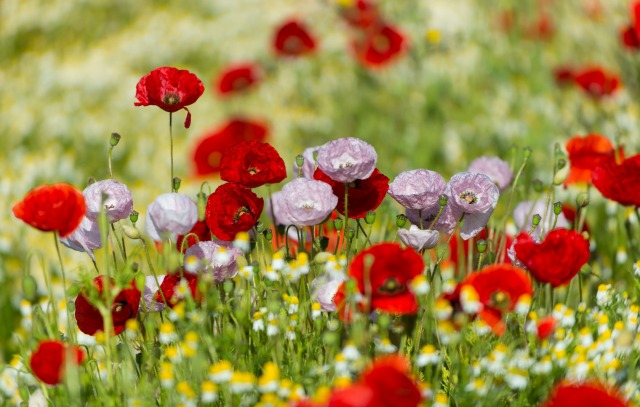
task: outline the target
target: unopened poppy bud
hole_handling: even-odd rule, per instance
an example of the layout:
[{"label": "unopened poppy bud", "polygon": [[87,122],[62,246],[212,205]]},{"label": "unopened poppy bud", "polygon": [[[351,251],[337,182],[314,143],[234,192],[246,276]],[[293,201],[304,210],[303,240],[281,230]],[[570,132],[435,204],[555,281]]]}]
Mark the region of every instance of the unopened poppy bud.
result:
[{"label": "unopened poppy bud", "polygon": [[223,284],[223,288],[224,292],[228,294],[232,292],[234,292],[233,291],[235,287],[235,283],[230,279],[226,279]]},{"label": "unopened poppy bud", "polygon": [[583,192],[578,194],[576,198],[576,202],[577,206],[581,208],[585,207],[589,205],[590,201],[589,195]]},{"label": "unopened poppy bud", "polygon": [[205,218],[207,199],[207,195],[203,192],[197,193],[198,220],[203,221]]},{"label": "unopened poppy bud", "polygon": [[534,214],[532,218],[532,225],[535,227],[539,225],[541,220],[541,215],[537,214]]},{"label": "unopened poppy bud", "polygon": [[352,240],[355,236],[355,230],[352,228],[348,228],[346,232],[346,236],[348,240]]},{"label": "unopened poppy bud", "polygon": [[298,176],[299,178],[303,176],[303,168],[304,162],[305,160],[303,155],[300,154],[296,156],[295,161],[298,168]]},{"label": "unopened poppy bud", "polygon": [[135,284],[139,291],[141,292],[145,292],[146,276],[142,273],[137,273],[134,278]]},{"label": "unopened poppy bud", "polygon": [[553,205],[553,210],[555,215],[560,215],[562,212],[563,206],[561,202],[555,202]]},{"label": "unopened poppy bud", "polygon": [[22,286],[24,298],[33,303],[36,299],[37,295],[37,283],[35,279],[32,275],[28,274],[22,279]]},{"label": "unopened poppy bud", "polygon": [[339,218],[338,218],[334,220],[334,227],[337,231],[338,230],[342,229],[343,225],[343,220]]},{"label": "unopened poppy bud", "polygon": [[267,241],[271,241],[273,236],[273,233],[271,229],[269,228],[268,228],[264,230],[263,233],[264,236]]},{"label": "unopened poppy bud", "polygon": [[176,193],[180,188],[181,184],[181,179],[178,177],[174,177],[173,180],[173,189]]},{"label": "unopened poppy bud", "polygon": [[544,187],[544,186],[543,182],[539,179],[534,179],[532,182],[532,184],[534,191],[539,193],[543,191]]},{"label": "unopened poppy bud", "polygon": [[265,228],[264,222],[258,221],[255,226],[256,229],[258,233],[260,233],[264,232]]},{"label": "unopened poppy bud", "polygon": [[130,215],[129,218],[133,225],[134,223],[134,226],[137,221],[139,216],[139,214],[138,212],[134,210]]},{"label": "unopened poppy bud", "polygon": [[365,216],[365,221],[368,225],[372,225],[375,221],[376,215],[374,211],[368,211]]},{"label": "unopened poppy bud", "polygon": [[570,171],[570,167],[569,166],[565,166],[561,168],[559,166],[558,170],[555,173],[553,179],[553,184],[557,186],[558,186],[564,183],[568,176]]},{"label": "unopened poppy bud", "polygon": [[135,228],[131,226],[127,225],[122,225],[123,231],[126,236],[131,239],[134,240],[140,239],[141,236],[139,231]]},{"label": "unopened poppy bud", "polygon": [[486,251],[487,247],[487,241],[484,239],[479,239],[476,244],[476,248],[479,253],[483,253]]},{"label": "unopened poppy bud", "polygon": [[446,205],[448,201],[448,196],[444,194],[441,194],[439,197],[439,201],[438,201],[440,206],[442,207],[446,206]]},{"label": "unopened poppy bud", "polygon": [[407,219],[407,217],[403,214],[399,214],[396,218],[396,224],[398,228],[401,228],[405,226]]},{"label": "unopened poppy bud", "polygon": [[524,155],[525,159],[528,159],[531,155],[532,151],[531,147],[525,147],[523,150]]},{"label": "unopened poppy bud", "polygon": [[95,183],[96,181],[97,180],[93,177],[89,177],[87,180],[87,186],[88,186]]},{"label": "unopened poppy bud", "polygon": [[567,160],[564,158],[558,158],[557,161],[557,169],[559,170],[563,169],[566,165],[567,164]]},{"label": "unopened poppy bud", "polygon": [[121,138],[121,137],[117,132],[116,134],[115,132],[111,134],[110,141],[110,145],[113,147],[115,147],[119,142]]}]

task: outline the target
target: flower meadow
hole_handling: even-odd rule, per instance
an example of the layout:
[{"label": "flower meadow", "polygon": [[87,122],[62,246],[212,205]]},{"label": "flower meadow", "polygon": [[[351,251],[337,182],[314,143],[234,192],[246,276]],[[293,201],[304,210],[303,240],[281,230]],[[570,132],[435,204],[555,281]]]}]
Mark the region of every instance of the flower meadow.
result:
[{"label": "flower meadow", "polygon": [[[0,7],[8,23],[0,28],[6,42],[3,93],[16,96],[0,111],[6,167],[1,186],[6,202],[0,241],[0,401],[5,405],[386,407],[390,406],[632,406],[640,403],[640,197],[639,104],[640,2],[505,0],[488,5],[467,1],[314,0],[195,2],[190,10],[170,1],[150,10],[139,4],[64,6],[55,1],[35,14],[29,2],[10,1]],[[116,15],[109,25],[87,23],[108,9]],[[42,51],[44,38],[64,49]]]}]

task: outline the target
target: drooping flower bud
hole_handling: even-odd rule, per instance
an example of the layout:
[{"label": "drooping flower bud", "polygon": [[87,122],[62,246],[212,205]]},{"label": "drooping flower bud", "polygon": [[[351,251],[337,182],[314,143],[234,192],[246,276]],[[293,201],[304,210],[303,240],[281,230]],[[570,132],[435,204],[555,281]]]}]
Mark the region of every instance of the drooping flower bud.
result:
[{"label": "drooping flower bud", "polygon": [[114,132],[114,133],[111,134],[110,140],[110,144],[113,148],[114,147],[118,144],[121,139],[121,138],[120,134]]}]

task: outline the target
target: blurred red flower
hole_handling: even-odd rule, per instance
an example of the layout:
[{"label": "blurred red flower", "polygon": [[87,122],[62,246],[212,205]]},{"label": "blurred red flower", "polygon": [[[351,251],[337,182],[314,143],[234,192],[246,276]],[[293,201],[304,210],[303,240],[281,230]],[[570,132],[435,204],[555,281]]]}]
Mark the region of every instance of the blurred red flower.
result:
[{"label": "blurred red flower", "polygon": [[[572,137],[566,144],[566,148],[570,164],[570,171],[568,176],[564,183],[564,186],[577,183],[591,183],[591,176],[593,169],[603,164],[610,162],[615,162],[616,156],[616,150],[608,138],[598,134],[590,134],[584,137],[576,136]],[[621,146],[618,151],[619,158],[624,158],[624,151]]]},{"label": "blurred red flower", "polygon": [[239,184],[233,183],[227,183],[218,187],[208,198],[205,217],[207,225],[213,234],[221,240],[230,241],[234,240],[237,233],[250,230],[257,222],[263,210],[264,201],[255,194],[248,188]]},{"label": "blurred red flower", "polygon": [[614,74],[606,71],[599,67],[590,67],[577,71],[574,75],[574,82],[592,97],[598,99],[611,95],[617,90],[620,84],[619,78]]},{"label": "blurred red flower", "polygon": [[407,46],[407,40],[398,29],[388,24],[376,24],[371,29],[364,31],[363,37],[355,41],[354,46],[355,53],[358,60],[363,65],[374,68],[383,66],[401,55]]},{"label": "blurred red flower", "polygon": [[[408,288],[408,284],[417,276],[423,272],[424,264],[422,257],[414,250],[410,248],[402,248],[398,243],[379,243],[361,251],[356,255],[350,265],[348,274],[357,282],[359,292],[369,300],[370,309],[397,314],[415,314],[418,309],[418,304],[414,295]],[[344,309],[344,292],[339,292],[333,299],[340,308]]]},{"label": "blurred red flower", "polygon": [[223,154],[221,162],[221,179],[226,181],[240,184],[249,188],[254,188],[266,184],[278,183],[286,178],[286,168],[283,160],[275,149],[269,143],[262,143],[255,141],[243,141],[231,147]]},{"label": "blurred red flower", "polygon": [[314,51],[317,45],[315,40],[308,31],[304,24],[295,20],[291,20],[284,23],[276,30],[273,42],[273,46],[276,53],[283,56],[297,57],[305,55]]},{"label": "blurred red flower", "polygon": [[[349,218],[361,218],[365,217],[367,212],[376,209],[382,202],[389,188],[389,178],[383,174],[376,168],[368,178],[363,180],[357,180],[349,184],[347,205]],[[330,178],[318,168],[314,171],[314,179],[324,182],[331,185],[333,192],[338,198],[338,203],[336,209],[340,214],[344,215],[345,184],[340,182],[335,181]]]},{"label": "blurred red flower", "polygon": [[629,48],[634,50],[640,48],[640,25],[638,24],[640,21],[640,1],[634,1],[631,5],[630,11],[631,19],[630,24],[621,30],[621,38],[623,45]]},{"label": "blurred red flower", "polygon": [[557,323],[556,319],[552,316],[548,316],[538,321],[537,326],[537,335],[540,340],[546,339],[554,333]]},{"label": "blurred red flower", "polygon": [[547,400],[540,406],[545,407],[573,407],[596,406],[619,407],[625,407],[630,405],[619,395],[617,390],[609,389],[604,385],[597,382],[587,382],[577,383],[563,382],[556,386]]},{"label": "blurred red flower", "polygon": [[526,27],[525,32],[525,36],[531,40],[546,41],[550,40],[553,36],[555,32],[555,27],[552,18],[547,12],[541,11],[536,20],[531,23]]},{"label": "blurred red flower", "polygon": [[523,263],[537,281],[541,283],[549,283],[555,287],[568,284],[589,259],[590,254],[588,241],[579,233],[573,230],[561,229],[556,229],[549,232],[541,243],[536,243],[528,233],[522,232],[517,236],[514,246],[517,259]]},{"label": "blurred red flower", "polygon": [[408,360],[402,356],[396,355],[390,355],[377,358],[361,375],[357,382],[346,388],[334,391],[330,398],[328,405],[330,407],[391,407],[395,406],[412,407],[418,406],[422,400],[421,394],[416,382],[410,375],[410,366]]},{"label": "blurred red flower", "polygon": [[263,142],[267,137],[268,131],[266,125],[258,121],[241,118],[233,118],[220,128],[206,134],[199,141],[194,152],[193,161],[195,163],[197,175],[206,175],[215,173],[220,171],[221,162],[223,154],[227,149],[240,142],[245,141],[252,141]]},{"label": "blurred red flower", "polygon": [[196,102],[205,90],[203,84],[196,75],[186,70],[182,70],[171,67],[161,67],[153,70],[141,78],[136,87],[136,97],[138,101],[134,106],[157,106],[166,111],[172,113],[182,109],[187,110],[187,116],[184,125],[186,128],[190,127],[191,119],[191,115],[189,111],[186,107]]},{"label": "blurred red flower", "polygon": [[[185,235],[179,235],[177,238],[176,247],[181,253],[185,253],[188,248],[202,241],[208,241],[212,239],[211,232],[208,227],[205,221],[198,220],[194,225],[190,232]],[[184,241],[186,236],[186,242]]]},{"label": "blurred red flower", "polygon": [[369,28],[380,20],[380,17],[377,5],[373,1],[367,0],[356,0],[353,4],[341,8],[341,15],[347,22],[347,23],[356,28],[365,29]]},{"label": "blurred red flower", "polygon": [[198,303],[202,297],[197,287],[198,279],[198,275],[186,272],[182,274],[178,273],[168,273],[164,278],[159,289],[154,296],[153,301],[165,304],[172,308],[183,300],[183,296],[179,294],[177,289],[179,284],[181,284],[181,280],[184,279],[189,289],[192,298]]},{"label": "blurred red flower", "polygon": [[66,362],[69,360],[78,365],[82,363],[85,356],[83,351],[78,347],[66,344],[60,341],[52,340],[40,341],[37,348],[32,354],[30,360],[30,366],[33,373],[39,380],[47,384],[54,385],[62,383],[64,379],[65,369]]},{"label": "blurred red flower", "polygon": [[86,212],[86,206],[83,194],[72,186],[67,184],[42,185],[32,190],[19,202],[13,206],[12,211],[15,216],[31,226],[42,231],[57,231],[60,237],[65,237],[71,234],[80,224]]},{"label": "blurred red flower", "polygon": [[257,84],[260,80],[261,75],[259,65],[252,63],[248,63],[244,64],[239,64],[226,67],[220,73],[216,81],[218,93],[222,96],[239,93],[247,90]]},{"label": "blurred red flower", "polygon": [[[126,321],[136,317],[138,311],[141,293],[132,280],[128,288],[122,289],[114,299],[111,305],[111,313],[113,324],[114,335],[121,333],[125,328]],[[97,308],[91,304],[88,298],[89,294],[86,290],[82,290],[75,301],[75,316],[78,327],[82,332],[88,335],[94,335],[99,331],[104,331],[104,322],[102,316]],[[103,299],[104,280],[105,276],[99,276],[93,279],[94,286]],[[111,278],[111,288],[115,287],[115,281]]]},{"label": "blurred red flower", "polygon": [[567,66],[557,66],[553,71],[553,76],[556,84],[561,87],[565,86],[574,85],[574,78],[575,72],[574,68]]},{"label": "blurred red flower", "polygon": [[603,196],[624,206],[640,206],[640,191],[637,186],[640,185],[640,154],[628,158],[624,160],[619,164],[614,161],[603,163],[592,171],[592,183],[600,192]]}]

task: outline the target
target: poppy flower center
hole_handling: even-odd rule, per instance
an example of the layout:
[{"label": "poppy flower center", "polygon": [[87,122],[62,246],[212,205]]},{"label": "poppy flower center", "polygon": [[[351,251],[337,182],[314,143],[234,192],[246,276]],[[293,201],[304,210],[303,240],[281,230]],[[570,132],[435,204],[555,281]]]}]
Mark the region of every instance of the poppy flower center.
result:
[{"label": "poppy flower center", "polygon": [[460,198],[465,200],[469,204],[476,204],[478,201],[477,195],[474,192],[470,191],[465,191],[459,195]]},{"label": "poppy flower center", "polygon": [[302,41],[299,37],[291,36],[286,39],[283,44],[283,49],[287,52],[292,53],[296,53],[302,51],[302,45],[303,47]]},{"label": "poppy flower center", "polygon": [[130,317],[132,313],[128,303],[125,301],[115,302],[112,306],[112,313],[114,320],[125,320]]},{"label": "poppy flower center", "polygon": [[237,91],[243,90],[251,85],[251,82],[249,78],[244,77],[240,77],[240,78],[235,79],[232,84],[232,88]]},{"label": "poppy flower center", "polygon": [[179,103],[180,99],[178,95],[174,93],[168,93],[163,96],[163,103],[170,105],[174,105]]},{"label": "poppy flower center", "polygon": [[508,309],[510,304],[510,298],[509,294],[502,291],[497,291],[492,294],[491,298],[491,302],[492,306],[499,309],[504,310]]},{"label": "poppy flower center", "polygon": [[306,201],[308,202],[302,202],[299,207],[302,209],[309,210],[314,209],[314,203],[310,201]]},{"label": "poppy flower center", "polygon": [[208,156],[207,160],[208,164],[212,167],[216,168],[220,167],[221,157],[222,159],[222,154],[219,152],[213,152]]},{"label": "poppy flower center", "polygon": [[378,293],[393,295],[398,293],[404,291],[405,286],[399,282],[396,278],[388,278],[378,289]]},{"label": "poppy flower center", "polygon": [[254,175],[258,173],[259,172],[261,171],[255,167],[250,167],[249,166],[248,171],[250,175]]},{"label": "poppy flower center", "polygon": [[390,47],[390,42],[388,38],[384,35],[380,34],[381,35],[375,35],[372,40],[372,44],[374,49],[379,52],[383,52],[387,51]]},{"label": "poppy flower center", "polygon": [[238,222],[241,217],[245,214],[251,214],[250,208],[245,206],[240,208],[239,208],[234,215],[233,222],[236,223]]}]

